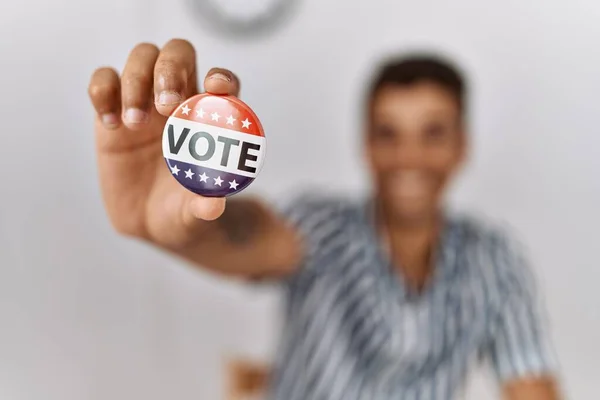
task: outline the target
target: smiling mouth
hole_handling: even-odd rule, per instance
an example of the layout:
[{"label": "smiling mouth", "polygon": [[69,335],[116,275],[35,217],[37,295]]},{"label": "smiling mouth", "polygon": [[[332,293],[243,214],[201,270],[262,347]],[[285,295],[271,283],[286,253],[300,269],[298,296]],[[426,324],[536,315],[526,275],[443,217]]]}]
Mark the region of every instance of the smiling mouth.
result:
[{"label": "smiling mouth", "polygon": [[392,174],[394,175],[387,181],[391,188],[392,193],[396,196],[403,198],[420,198],[428,196],[431,190],[432,184],[432,180],[427,174],[420,171],[403,171]]}]

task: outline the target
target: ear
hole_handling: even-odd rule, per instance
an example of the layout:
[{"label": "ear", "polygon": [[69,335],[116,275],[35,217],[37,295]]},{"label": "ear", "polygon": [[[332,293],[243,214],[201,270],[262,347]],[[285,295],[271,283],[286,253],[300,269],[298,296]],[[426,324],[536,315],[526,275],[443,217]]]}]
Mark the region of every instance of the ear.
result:
[{"label": "ear", "polygon": [[371,156],[372,158],[371,147],[370,134],[368,126],[365,125],[363,129],[360,145],[360,150],[362,158],[367,164],[367,165],[371,165]]},{"label": "ear", "polygon": [[460,144],[460,155],[461,161],[464,161],[467,157],[469,153],[469,143],[468,136],[466,132],[462,131],[460,135],[461,135]]},{"label": "ear", "polygon": [[463,166],[466,162],[470,153],[470,139],[469,141],[470,136],[465,125],[463,125],[458,129],[460,129],[459,134],[460,136],[458,145],[459,147],[458,161],[457,163],[459,168]]}]

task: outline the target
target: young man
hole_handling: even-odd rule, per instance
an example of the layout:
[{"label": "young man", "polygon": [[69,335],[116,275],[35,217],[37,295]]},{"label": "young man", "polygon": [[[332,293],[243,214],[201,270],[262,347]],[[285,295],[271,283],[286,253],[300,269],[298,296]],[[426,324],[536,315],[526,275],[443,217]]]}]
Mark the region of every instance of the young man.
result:
[{"label": "young man", "polygon": [[[198,265],[230,276],[280,280],[287,287],[287,324],[271,384],[271,397],[278,400],[425,399],[451,399],[465,380],[473,357],[486,358],[495,370],[505,397],[514,400],[550,400],[558,398],[554,364],[538,310],[527,265],[507,234],[469,218],[449,216],[442,208],[444,188],[463,162],[468,135],[465,131],[465,85],[460,74],[444,62],[426,58],[411,58],[388,63],[377,75],[366,103],[366,131],[363,138],[374,184],[374,194],[366,201],[354,201],[319,195],[298,197],[284,210],[276,210],[257,199],[222,199],[198,197],[180,186],[165,167],[161,151],[161,137],[166,117],[182,101],[198,92],[194,48],[184,40],[172,40],[161,49],[149,44],[139,44],[132,51],[121,77],[111,68],[99,68],[93,75],[88,90],[98,115],[95,125],[101,188],[109,218],[119,233],[146,241]],[[212,69],[204,80],[204,88],[209,93],[238,95],[240,84],[235,75],[228,70]]]}]

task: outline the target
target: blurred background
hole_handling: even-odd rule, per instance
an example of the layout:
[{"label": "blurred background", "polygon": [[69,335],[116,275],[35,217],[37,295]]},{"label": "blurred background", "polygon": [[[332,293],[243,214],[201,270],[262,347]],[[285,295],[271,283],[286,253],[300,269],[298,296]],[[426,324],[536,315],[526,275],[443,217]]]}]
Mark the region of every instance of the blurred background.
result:
[{"label": "blurred background", "polygon": [[[484,2],[477,0],[370,1],[299,0],[283,24],[261,35],[237,37],[215,29],[193,5],[204,0],[5,1],[0,2],[0,108],[2,115],[0,230],[0,400],[223,399],[226,359],[246,356],[263,363],[270,361],[278,341],[281,294],[273,287],[252,287],[198,271],[147,246],[116,236],[105,217],[97,183],[93,141],[93,112],[87,96],[88,79],[95,68],[106,64],[121,69],[132,46],[143,40],[162,46],[171,37],[187,38],[197,47],[201,77],[214,65],[234,70],[242,80],[242,97],[262,119],[269,142],[269,151],[263,171],[250,190],[275,201],[305,185],[348,191],[366,189],[360,147],[362,90],[379,58],[395,52],[416,49],[437,50],[459,62],[471,80],[471,160],[449,199],[454,206],[510,223],[528,245],[549,310],[552,332],[563,369],[563,383],[570,399],[592,399],[597,395],[600,352],[600,300],[598,260],[600,213],[600,104],[600,51],[600,2],[593,0],[543,0]],[[479,371],[469,383],[466,399],[496,399],[495,389],[486,371]],[[311,144],[310,163],[299,148]],[[252,2],[237,3],[237,7],[253,7]]]}]

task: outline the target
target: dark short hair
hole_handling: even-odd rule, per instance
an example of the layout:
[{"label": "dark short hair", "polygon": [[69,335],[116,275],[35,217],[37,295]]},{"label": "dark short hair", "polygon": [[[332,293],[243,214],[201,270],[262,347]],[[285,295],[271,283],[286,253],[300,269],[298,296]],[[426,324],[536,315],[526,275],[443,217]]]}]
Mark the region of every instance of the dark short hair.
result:
[{"label": "dark short hair", "polygon": [[466,103],[466,83],[464,75],[458,67],[451,62],[439,56],[423,54],[418,54],[414,55],[407,55],[390,59],[382,63],[372,82],[366,100],[370,106],[376,94],[384,87],[391,86],[408,86],[419,83],[427,82],[436,84],[443,88],[452,94],[456,100],[461,113],[465,113]]}]

